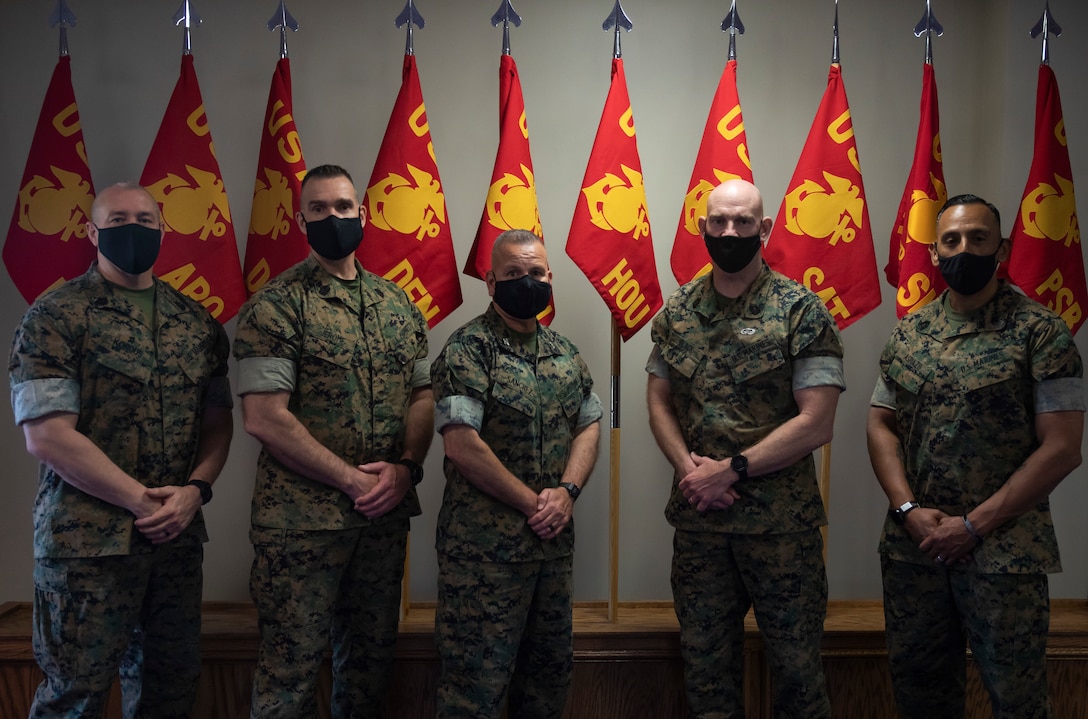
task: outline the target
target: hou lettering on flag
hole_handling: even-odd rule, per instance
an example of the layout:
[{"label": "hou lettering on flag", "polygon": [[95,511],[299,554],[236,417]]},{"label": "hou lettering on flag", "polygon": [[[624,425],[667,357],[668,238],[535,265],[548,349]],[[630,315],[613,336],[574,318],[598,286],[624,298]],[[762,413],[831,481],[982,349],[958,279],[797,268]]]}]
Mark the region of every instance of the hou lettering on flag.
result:
[{"label": "hou lettering on flag", "polygon": [[95,248],[87,238],[87,223],[91,221],[91,208],[95,196],[71,76],[70,56],[64,54],[57,62],[44,98],[2,253],[4,263],[15,285],[29,304],[43,293],[85,272],[96,257]]},{"label": "hou lettering on flag", "polygon": [[624,341],[628,340],[646,324],[662,305],[662,296],[657,275],[641,165],[637,145],[634,121],[621,58],[613,58],[611,84],[584,177],[567,241],[566,251],[586,276],[608,306]]},{"label": "hou lettering on flag", "polygon": [[290,66],[288,58],[280,58],[273,75],[261,136],[260,149],[243,270],[247,294],[251,294],[281,272],[304,259],[309,253],[308,240],[295,219],[302,182],[306,169],[300,139],[293,116]]},{"label": "hou lettering on flag", "polygon": [[[499,85],[499,142],[491,180],[479,226],[463,270],[464,274],[483,280],[491,267],[491,254],[494,242],[498,235],[507,230],[523,229],[543,238],[523,95],[516,64],[512,56],[503,53],[500,60]],[[554,317],[554,297],[537,318],[542,324],[549,325]]]},{"label": "hou lettering on flag", "polygon": [[366,229],[357,257],[366,269],[395,283],[403,289],[422,312],[430,327],[434,326],[461,304],[462,297],[444,193],[437,165],[414,54],[405,54],[402,81],[365,195]]},{"label": "hou lettering on flag", "polygon": [[764,257],[772,268],[808,287],[821,298],[842,330],[879,305],[881,300],[875,255],[853,125],[839,64],[833,63],[830,69],[827,86],[764,252]]},{"label": "hou lettering on flag", "polygon": [[1057,80],[1050,66],[1042,63],[1039,67],[1033,159],[1020,205],[1011,232],[1012,252],[1008,265],[1009,278],[1029,296],[1058,313],[1075,334],[1083,324],[1085,307],[1088,303],[1080,230],[1076,209],[1073,177]]},{"label": "hou lettering on flag", "polygon": [[724,69],[710,109],[682,210],[670,259],[674,276],[681,285],[710,271],[711,265],[704,241],[698,227],[699,218],[705,216],[707,196],[718,185],[728,180],[739,179],[754,182],[736,81],[737,60],[729,60]]},{"label": "hou lettering on flag", "polygon": [[899,318],[922,307],[942,292],[947,285],[937,267],[933,266],[930,250],[936,240],[936,216],[948,197],[944,176],[940,139],[938,102],[935,75],[932,64],[925,62],[918,132],[912,165],[897,213],[890,240],[888,263],[885,268],[886,279],[896,290],[896,313]]},{"label": "hou lettering on flag", "polygon": [[234,316],[246,298],[233,225],[224,184],[216,156],[191,54],[184,54],[180,74],[142,174],[141,181],[160,205],[166,235],[154,269],[157,276],[204,306],[223,324]]}]

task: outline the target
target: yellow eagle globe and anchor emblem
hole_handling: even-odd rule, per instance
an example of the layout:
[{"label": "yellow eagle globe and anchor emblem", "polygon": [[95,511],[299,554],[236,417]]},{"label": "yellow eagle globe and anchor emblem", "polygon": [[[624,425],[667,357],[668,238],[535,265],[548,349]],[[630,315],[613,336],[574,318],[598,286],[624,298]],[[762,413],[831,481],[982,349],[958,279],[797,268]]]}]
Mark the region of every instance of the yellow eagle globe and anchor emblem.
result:
[{"label": "yellow eagle globe and anchor emblem", "polygon": [[81,174],[50,166],[56,182],[40,175],[34,175],[18,193],[18,226],[25,231],[50,236],[59,235],[61,241],[66,242],[73,237],[82,239],[87,237],[86,223],[90,217],[94,196],[91,190],[91,184]]},{"label": "yellow eagle globe and anchor emblem", "polygon": [[625,176],[626,180],[611,172],[605,174],[601,179],[582,190],[590,215],[591,222],[600,229],[629,234],[636,240],[650,233],[645,191],[642,173],[621,163],[621,169]]},{"label": "yellow eagle globe and anchor emblem", "polygon": [[408,163],[407,167],[411,180],[397,173],[391,173],[368,188],[365,194],[368,220],[377,228],[402,234],[413,235],[421,242],[425,237],[436,237],[446,221],[444,197],[440,182],[429,172]]}]

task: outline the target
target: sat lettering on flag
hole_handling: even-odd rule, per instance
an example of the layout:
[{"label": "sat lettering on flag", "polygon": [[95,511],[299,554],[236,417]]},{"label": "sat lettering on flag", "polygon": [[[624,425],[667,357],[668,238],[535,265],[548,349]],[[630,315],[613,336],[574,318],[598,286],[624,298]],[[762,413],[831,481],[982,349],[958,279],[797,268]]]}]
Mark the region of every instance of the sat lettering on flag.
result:
[{"label": "sat lettering on flag", "polygon": [[1030,296],[1060,315],[1072,332],[1076,333],[1084,323],[1088,295],[1070,159],[1058,84],[1053,71],[1047,63],[1039,67],[1033,160],[1020,206],[1011,233],[1012,255],[1008,264],[1008,277]]},{"label": "sat lettering on flag", "polygon": [[881,299],[873,244],[851,115],[839,67],[837,63],[831,66],[827,87],[763,255],[772,268],[805,285],[822,299],[841,330],[879,305]]},{"label": "sat lettering on flag", "polygon": [[656,272],[650,225],[632,111],[621,58],[614,58],[612,64],[612,80],[582,185],[566,246],[567,253],[574,260],[609,307],[621,336],[626,341],[645,325],[662,305],[662,296]]},{"label": "sat lettering on flag", "polygon": [[141,177],[141,182],[160,205],[166,234],[155,267],[155,274],[189,297],[203,304],[216,319],[224,323],[236,314],[245,297],[245,293],[232,221],[224,185],[216,156],[191,54],[182,55],[181,72]]},{"label": "sat lettering on flag", "polygon": [[91,221],[91,209],[95,194],[87,159],[79,115],[71,79],[70,55],[62,55],[57,62],[44,98],[2,253],[4,263],[15,285],[29,304],[43,293],[86,271],[96,256],[95,248],[87,239],[87,223]]},{"label": "sat lettering on flag", "polygon": [[404,58],[402,82],[365,195],[367,226],[357,257],[366,269],[395,283],[403,289],[422,312],[431,328],[461,304],[462,299],[443,189],[436,161],[414,55],[406,54]]},{"label": "sat lettering on flag", "polygon": [[277,63],[270,90],[261,137],[259,161],[255,183],[248,237],[243,268],[247,293],[251,294],[281,272],[304,259],[309,253],[308,240],[295,219],[301,188],[301,181],[306,172],[299,134],[293,117],[290,66],[288,58],[281,58]]}]

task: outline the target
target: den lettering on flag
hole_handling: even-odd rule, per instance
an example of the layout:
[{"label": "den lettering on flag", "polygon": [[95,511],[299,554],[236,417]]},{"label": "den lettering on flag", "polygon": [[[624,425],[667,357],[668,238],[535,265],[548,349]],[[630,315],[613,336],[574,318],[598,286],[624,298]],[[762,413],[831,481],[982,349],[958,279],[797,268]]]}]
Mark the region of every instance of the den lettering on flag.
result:
[{"label": "den lettering on flag", "polygon": [[191,54],[184,54],[180,74],[141,177],[141,182],[160,204],[165,233],[162,249],[154,267],[156,275],[193,299],[203,304],[216,319],[223,323],[234,317],[245,298],[245,294],[234,231],[223,180],[217,160]]},{"label": "den lettering on flag", "polygon": [[432,328],[461,304],[462,298],[443,189],[436,161],[414,55],[407,53],[404,57],[402,82],[365,195],[366,229],[357,256],[366,269],[395,283],[402,288],[419,308]]},{"label": "den lettering on flag", "polygon": [[[483,280],[491,267],[491,254],[494,242],[498,235],[509,229],[525,229],[543,238],[523,95],[516,64],[512,56],[503,53],[500,60],[499,83],[499,142],[491,180],[477,232],[463,270],[464,274]],[[554,295],[548,306],[537,318],[542,324],[549,325],[554,317]]]},{"label": "den lettering on flag", "polygon": [[641,165],[637,147],[635,127],[621,58],[613,58],[611,84],[584,177],[567,241],[566,252],[583,272],[608,306],[624,341],[629,339],[648,322],[662,305],[662,297],[657,275]]},{"label": "den lettering on flag", "polygon": [[261,136],[260,149],[243,270],[247,295],[251,294],[281,272],[304,259],[309,253],[308,240],[295,219],[301,188],[301,181],[306,171],[300,139],[293,116],[290,66],[288,58],[280,58],[273,75]]},{"label": "den lettering on flag", "polygon": [[706,198],[716,186],[728,180],[739,179],[754,182],[736,81],[737,61],[731,58],[725,66],[710,109],[683,206],[670,259],[672,271],[679,284],[683,284],[710,271],[711,265],[704,241],[698,227],[698,219],[706,215]]},{"label": "den lettering on flag", "polygon": [[1008,264],[1009,278],[1029,296],[1058,313],[1075,334],[1084,323],[1084,309],[1088,304],[1082,247],[1064,119],[1056,76],[1048,64],[1039,67],[1033,159],[1023,195],[1011,232],[1012,254]]},{"label": "den lettering on flag", "polygon": [[44,98],[2,253],[4,263],[15,285],[28,304],[43,293],[85,272],[96,257],[95,248],[87,238],[86,224],[91,221],[91,208],[95,195],[85,149],[79,115],[71,79],[70,55],[63,55],[57,62]]},{"label": "den lettering on flag", "polygon": [[772,268],[805,285],[821,298],[842,330],[879,305],[881,298],[873,243],[852,120],[839,64],[833,63],[830,69],[827,86],[764,252],[764,257]]},{"label": "den lettering on flag", "polygon": [[886,279],[896,290],[896,313],[899,318],[922,307],[942,292],[946,286],[942,275],[932,262],[930,249],[936,240],[936,215],[947,199],[940,140],[937,90],[933,65],[927,62],[924,66],[919,125],[912,165],[897,213],[890,240],[888,263],[885,268]]}]

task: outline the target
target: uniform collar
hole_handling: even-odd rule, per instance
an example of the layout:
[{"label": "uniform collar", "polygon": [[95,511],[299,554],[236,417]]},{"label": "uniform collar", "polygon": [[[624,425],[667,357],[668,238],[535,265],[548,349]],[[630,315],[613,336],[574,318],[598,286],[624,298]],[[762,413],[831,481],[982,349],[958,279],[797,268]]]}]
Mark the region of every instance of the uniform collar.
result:
[{"label": "uniform collar", "polygon": [[[484,325],[489,328],[496,338],[500,347],[504,350],[516,354],[520,354],[516,348],[525,347],[525,343],[518,332],[509,327],[492,305],[490,305],[482,317]],[[558,334],[537,322],[537,356],[542,357],[562,354],[562,346],[557,340]]]},{"label": "uniform collar", "polygon": [[949,290],[945,291],[933,301],[935,308],[933,312],[921,318],[918,327],[919,331],[935,336],[954,336],[984,332],[1000,331],[1005,327],[1012,313],[1014,304],[1020,292],[1012,285],[1005,280],[999,280],[1000,285],[998,291],[990,301],[970,314],[961,322],[950,322],[945,310],[945,303]]},{"label": "uniform collar", "polygon": [[[760,272],[742,295],[734,300],[742,310],[739,316],[746,319],[756,319],[762,316],[767,300],[761,291],[772,276],[772,271],[764,260]],[[718,292],[714,289],[712,271],[698,280],[699,284],[693,309],[706,319],[712,319],[718,316],[720,312],[718,304]]]}]

